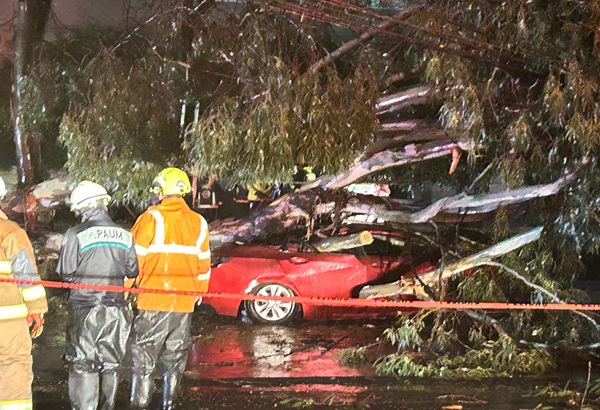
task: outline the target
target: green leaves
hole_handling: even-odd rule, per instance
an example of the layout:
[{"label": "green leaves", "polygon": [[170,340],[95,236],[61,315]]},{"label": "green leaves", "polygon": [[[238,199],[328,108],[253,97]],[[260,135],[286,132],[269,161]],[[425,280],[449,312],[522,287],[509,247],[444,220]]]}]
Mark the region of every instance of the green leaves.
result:
[{"label": "green leaves", "polygon": [[[83,130],[81,126],[69,118],[65,116],[62,123],[59,141],[69,148],[70,155],[67,164],[68,171],[78,180],[88,179],[101,184],[106,187],[111,194],[114,202],[118,204],[133,204],[144,205],[148,198],[148,190],[149,184],[158,171],[158,166],[147,163],[137,161],[132,152],[122,152],[114,156],[107,143],[98,139],[90,138],[89,134]],[[106,149],[99,150],[98,145],[103,145]]]},{"label": "green leaves", "polygon": [[[294,165],[307,163],[328,173],[334,173],[346,168],[350,162],[371,140],[376,121],[372,108],[376,96],[374,86],[356,72],[342,78],[333,67],[316,74],[304,73],[298,70],[297,63],[301,57],[270,44],[272,32],[256,30],[265,16],[247,15],[245,21],[245,41],[232,56],[239,78],[245,81],[240,93],[215,100],[203,117],[188,130],[184,144],[195,173],[202,176],[216,176],[228,185],[276,181],[287,183],[291,181]],[[289,26],[282,27],[278,25],[272,30],[289,31]]]},{"label": "green leaves", "polygon": [[[246,14],[238,19],[234,16],[219,27],[203,15],[182,8],[155,17],[155,31],[143,38],[129,35],[119,38],[100,29],[80,32],[59,41],[57,47],[42,54],[42,62],[35,72],[35,87],[50,89],[54,80],[57,86],[47,97],[54,98],[52,106],[62,119],[58,137],[68,153],[66,167],[78,179],[86,178],[107,184],[114,190],[116,200],[142,206],[150,176],[159,168],[169,165],[179,166],[201,177],[216,176],[227,186],[252,182],[290,182],[295,164],[307,163],[330,174],[345,169],[353,158],[371,141],[376,119],[372,109],[376,96],[375,86],[368,70],[354,71],[342,76],[333,66],[314,75],[305,73],[308,65],[317,59],[315,37],[281,15],[268,14],[248,4]],[[66,55],[70,56],[60,71],[57,62]]]},{"label": "green leaves", "polygon": [[374,366],[380,374],[400,377],[421,377],[470,378],[476,379],[527,374],[540,374],[555,367],[555,364],[549,352],[543,349],[519,349],[509,337],[502,337],[496,341],[489,341],[478,348],[470,349],[459,355],[448,353],[441,355],[433,355],[432,352],[425,351],[418,354],[404,351],[384,356],[377,360]]},{"label": "green leaves", "polygon": [[423,321],[419,318],[409,318],[403,315],[400,315],[399,320],[399,326],[395,326],[387,329],[384,331],[384,335],[392,345],[397,347],[398,350],[411,349],[415,349],[422,345],[423,341],[418,333],[424,326]]}]

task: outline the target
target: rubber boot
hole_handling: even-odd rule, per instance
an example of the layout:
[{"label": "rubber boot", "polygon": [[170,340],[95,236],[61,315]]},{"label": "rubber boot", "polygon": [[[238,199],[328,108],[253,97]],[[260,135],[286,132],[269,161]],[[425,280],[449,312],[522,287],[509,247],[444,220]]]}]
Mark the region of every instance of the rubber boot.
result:
[{"label": "rubber boot", "polygon": [[97,410],[99,399],[99,373],[85,373],[69,372],[69,396],[72,410]]},{"label": "rubber boot", "polygon": [[163,391],[162,410],[174,410],[176,407],[177,389],[180,375],[176,373],[168,374],[163,376]]},{"label": "rubber boot", "polygon": [[142,375],[133,373],[132,378],[132,382],[130,400],[131,408],[135,409],[144,410],[148,408],[150,404],[152,398],[153,388],[153,380],[151,375]]},{"label": "rubber boot", "polygon": [[99,410],[110,410],[114,409],[115,405],[115,401],[118,385],[118,376],[116,372],[107,372],[101,374],[100,387],[100,401]]}]

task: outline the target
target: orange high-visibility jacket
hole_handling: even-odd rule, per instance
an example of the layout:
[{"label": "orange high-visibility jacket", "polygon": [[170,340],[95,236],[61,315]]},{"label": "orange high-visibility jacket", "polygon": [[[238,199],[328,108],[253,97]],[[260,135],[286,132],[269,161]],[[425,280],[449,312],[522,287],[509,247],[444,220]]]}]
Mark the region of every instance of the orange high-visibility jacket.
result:
[{"label": "orange high-visibility jacket", "polygon": [[[0,211],[0,277],[7,279],[13,279],[40,281],[37,271],[33,249],[30,241],[25,231],[15,223],[8,220],[5,214]],[[39,285],[6,283],[0,283],[0,320],[8,320],[20,318],[24,318],[29,314],[37,314],[44,313],[48,310],[44,286]]]},{"label": "orange high-visibility jacket", "polygon": [[[207,291],[210,274],[210,257],[208,224],[201,215],[191,210],[181,197],[167,197],[158,205],[149,207],[137,220],[132,229],[133,237],[138,258],[140,273],[135,281],[138,288],[147,289],[175,290],[203,292]],[[193,312],[196,300],[195,296],[181,295],[169,295],[146,293],[138,293],[137,309],[146,310],[183,312]]]}]

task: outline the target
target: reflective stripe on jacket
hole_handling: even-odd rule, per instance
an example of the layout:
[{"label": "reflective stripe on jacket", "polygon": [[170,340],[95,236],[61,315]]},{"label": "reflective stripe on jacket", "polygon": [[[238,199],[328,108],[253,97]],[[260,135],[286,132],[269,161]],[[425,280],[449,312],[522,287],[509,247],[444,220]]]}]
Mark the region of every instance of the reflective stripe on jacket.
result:
[{"label": "reflective stripe on jacket", "polygon": [[32,399],[25,399],[23,400],[1,401],[0,402],[0,410],[32,410],[33,408]]},{"label": "reflective stripe on jacket", "polygon": [[[32,245],[25,231],[15,223],[8,220],[4,214],[0,211],[0,278],[39,281]],[[48,310],[44,288],[40,285],[5,283],[0,283],[0,320],[6,320],[24,317],[30,314],[44,313]]]},{"label": "reflective stripe on jacket", "polygon": [[[152,206],[139,217],[132,229],[140,270],[136,283],[138,288],[203,292],[207,291],[210,274],[210,258],[208,225],[203,217],[190,209],[182,197],[167,197],[158,205]],[[143,310],[190,312],[194,311],[195,296],[139,293],[136,307]]]},{"label": "reflective stripe on jacket", "polygon": [[[82,223],[67,230],[63,239],[60,253],[56,268],[56,272],[65,280],[74,283],[101,286],[123,286],[125,277],[134,278],[138,275],[137,258],[131,233],[114,222],[110,217],[104,207],[86,209],[82,215]],[[69,307],[91,308],[98,305],[111,306],[125,306],[126,302],[122,292],[114,292],[92,289],[71,289],[69,293],[68,302]]]}]

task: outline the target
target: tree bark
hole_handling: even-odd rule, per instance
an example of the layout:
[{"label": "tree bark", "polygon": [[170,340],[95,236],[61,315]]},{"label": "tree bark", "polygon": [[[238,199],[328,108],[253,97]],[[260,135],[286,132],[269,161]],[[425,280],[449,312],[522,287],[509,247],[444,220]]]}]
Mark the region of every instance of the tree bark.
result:
[{"label": "tree bark", "polygon": [[[535,198],[539,198],[553,195],[575,179],[575,174],[570,174],[552,183],[481,195],[468,195],[463,193],[453,196],[440,199],[424,209],[417,211],[408,211],[402,208],[390,207],[395,202],[389,200],[384,203],[366,203],[357,199],[351,200],[343,207],[342,211],[352,214],[369,215],[386,221],[407,224],[428,223],[441,214],[456,214],[458,219],[463,215],[467,215],[487,213],[495,210],[502,206],[517,204]],[[333,209],[333,204],[320,204],[317,208],[318,213],[324,213]]]},{"label": "tree bark", "polygon": [[[353,196],[344,204],[337,204],[330,195],[332,191],[343,188],[372,172],[380,170],[378,163],[372,161],[377,156],[360,163],[348,171],[333,178],[325,176],[306,184],[299,189],[282,197],[267,207],[258,210],[248,218],[236,221],[217,221],[211,225],[211,242],[214,248],[236,241],[248,242],[265,237],[282,233],[302,220],[310,220],[311,217],[335,212],[350,215],[369,215],[392,223],[413,224],[429,222],[442,213],[455,213],[459,219],[464,213],[471,214],[489,212],[503,206],[520,203],[535,198],[553,195],[576,178],[576,173],[568,174],[553,183],[482,195],[474,195],[460,194],[439,200],[426,208],[415,211],[406,203],[387,199],[371,198],[370,203]],[[449,154],[449,149],[443,150],[438,145],[433,154],[421,156],[415,155],[395,161],[396,166]],[[389,152],[387,160],[390,156],[402,154]]]},{"label": "tree bark", "polygon": [[380,98],[377,102],[374,109],[377,115],[398,111],[404,108],[411,106],[425,103],[431,93],[431,88],[428,86],[418,86],[392,95]]},{"label": "tree bark", "polygon": [[410,219],[411,223],[427,222],[442,211],[453,211],[457,212],[463,209],[467,209],[477,212],[487,212],[504,205],[514,204],[526,201],[530,199],[554,195],[565,186],[574,181],[577,177],[576,173],[570,173],[559,179],[553,183],[542,185],[533,186],[484,195],[473,195],[459,194],[455,196],[441,199],[423,210],[412,215]]},{"label": "tree bark", "polygon": [[415,163],[444,156],[451,154],[453,149],[458,148],[465,150],[471,149],[472,143],[468,141],[460,141],[456,142],[448,139],[444,141],[437,141],[419,145],[411,144],[404,147],[404,151],[400,152],[392,151],[388,150],[377,153],[374,156],[363,161],[349,170],[338,175],[324,186],[328,189],[335,189],[347,186],[360,180],[371,173],[411,163]]},{"label": "tree bark", "polygon": [[333,252],[345,249],[349,249],[371,244],[374,239],[373,235],[368,231],[362,231],[360,233],[337,237],[333,237],[314,244],[316,249],[321,252]]},{"label": "tree bark", "polygon": [[409,132],[420,131],[424,129],[436,128],[440,129],[436,122],[416,119],[414,120],[408,120],[399,122],[385,123],[381,123],[379,127],[378,132]]},{"label": "tree bark", "polygon": [[409,73],[403,72],[396,73],[384,79],[384,83],[388,86],[390,86],[397,82],[401,81],[412,82],[418,82],[419,77],[422,75],[423,67],[417,66],[411,69]]},{"label": "tree bark", "polygon": [[26,26],[27,0],[20,0],[16,23],[15,38],[14,79],[14,137],[16,148],[16,152],[18,179],[20,186],[29,185],[34,181],[33,168],[29,146],[26,140],[26,133],[23,121],[22,87],[25,74],[25,59],[27,55],[25,38]]},{"label": "tree bark", "polygon": [[13,107],[14,137],[16,149],[18,179],[20,186],[28,186],[42,180],[41,147],[40,133],[30,132],[25,128],[23,106],[23,87],[29,66],[34,59],[33,54],[34,45],[42,40],[51,9],[51,0],[19,0],[19,4],[15,32],[14,83]]}]

